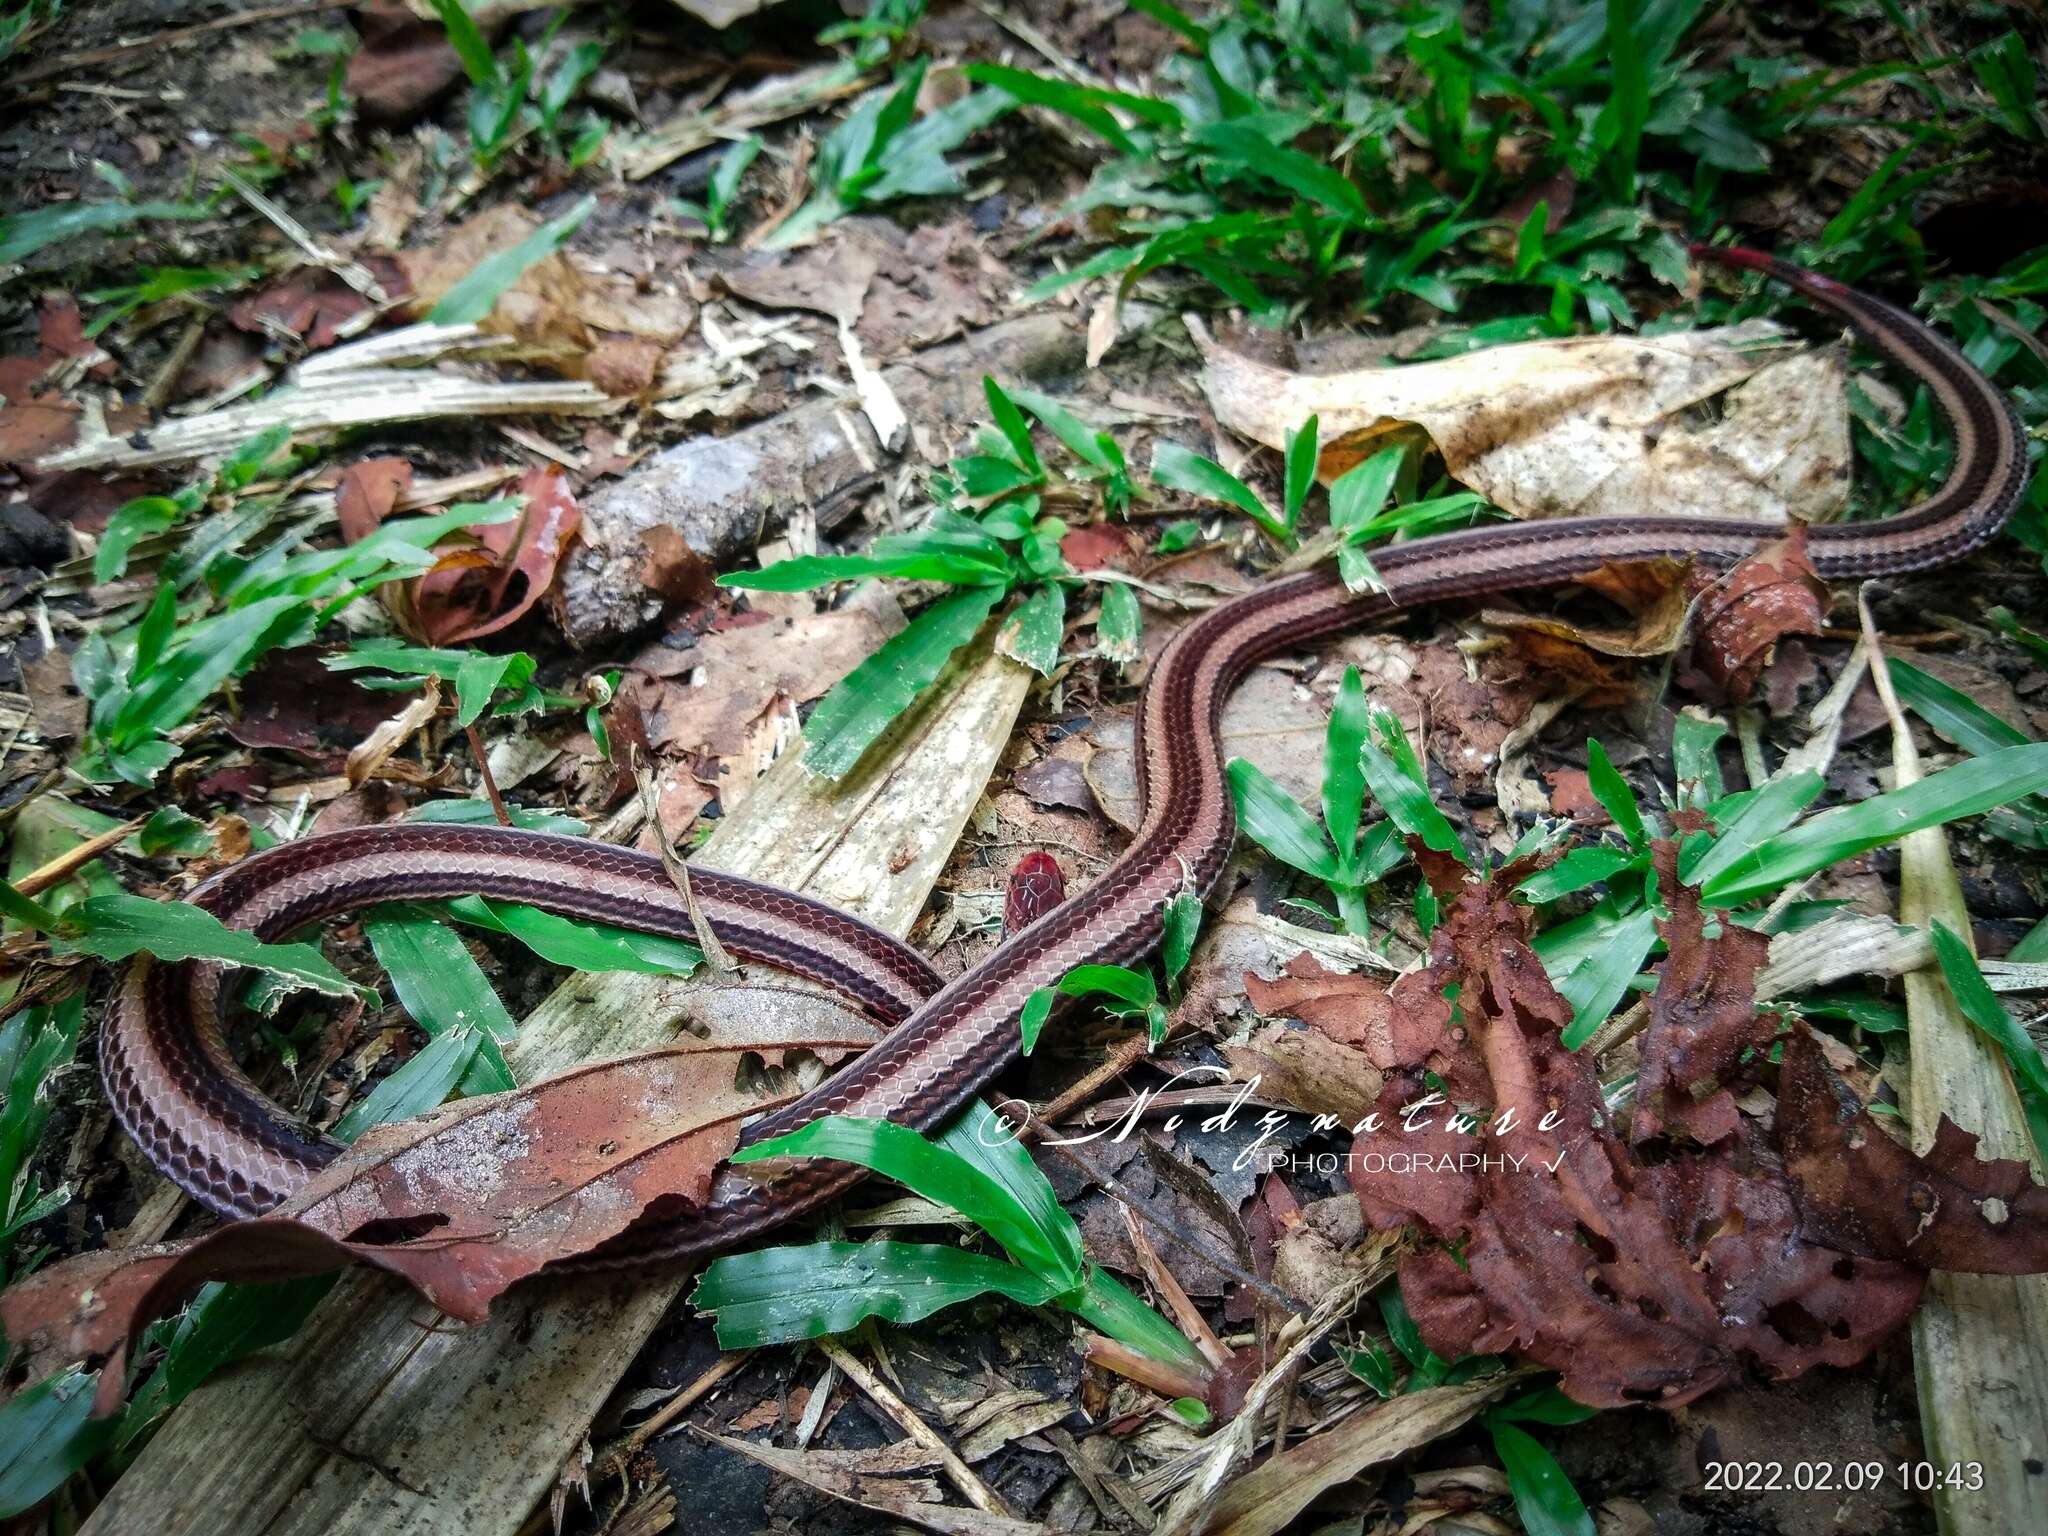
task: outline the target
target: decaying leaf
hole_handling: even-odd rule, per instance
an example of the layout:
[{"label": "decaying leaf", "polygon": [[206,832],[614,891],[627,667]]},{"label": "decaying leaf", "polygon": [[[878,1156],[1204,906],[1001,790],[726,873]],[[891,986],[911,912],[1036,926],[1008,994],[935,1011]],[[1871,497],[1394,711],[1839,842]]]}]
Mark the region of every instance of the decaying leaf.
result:
[{"label": "decaying leaf", "polygon": [[1805,528],[1797,527],[1785,539],[1777,540],[1741,562],[1703,595],[1698,614],[1698,638],[1692,654],[1693,663],[1713,689],[1729,702],[1747,701],[1780,640],[1787,635],[1820,635],[1829,595],[1807,556]]},{"label": "decaying leaf", "polygon": [[1919,1156],[1883,1129],[1825,1059],[1811,1031],[1802,1025],[1786,1043],[1780,1077],[1778,1120],[1780,1146],[1797,1191],[1803,1235],[1841,1251],[1972,1273],[2029,1274],[2048,1271],[2048,1188],[2034,1183],[2024,1160],[1978,1158],[1978,1138],[1942,1117],[1928,1153]]},{"label": "decaying leaf", "polygon": [[[1414,424],[1426,429],[1453,477],[1515,516],[1634,515],[1651,506],[1665,512],[1750,517],[1762,522],[1819,521],[1838,512],[1846,496],[1848,452],[1846,389],[1841,367],[1816,367],[1810,354],[1788,353],[1780,327],[1757,322],[1653,337],[1575,337],[1490,348],[1420,365],[1300,375],[1220,346],[1192,325],[1205,360],[1204,388],[1220,424],[1276,449],[1312,414],[1324,433],[1320,474],[1335,477]],[[1701,403],[1725,393],[1730,410],[1716,423],[1697,425],[1689,415]]]},{"label": "decaying leaf", "polygon": [[1745,1052],[1766,1053],[1777,1031],[1777,1015],[1758,1013],[1754,989],[1755,974],[1768,958],[1769,938],[1760,932],[1723,922],[1717,939],[1709,941],[1697,891],[1678,882],[1678,844],[1660,839],[1652,847],[1661,890],[1673,914],[1657,926],[1669,952],[1650,1002],[1650,1021],[1641,1043],[1636,1105],[1631,1122],[1631,1139],[1639,1143],[1670,1128],[1682,1129],[1703,1145],[1723,1141],[1740,1132],[1740,1117],[1728,1085]]},{"label": "decaying leaf", "polygon": [[[1753,1123],[1738,1120],[1729,1135],[1706,1151],[1646,1164],[1618,1134],[1589,1059],[1564,1049],[1559,1036],[1572,1015],[1525,939],[1530,914],[1510,897],[1527,863],[1470,882],[1443,861],[1424,862],[1443,910],[1424,975],[1433,991],[1455,988],[1455,1020],[1430,1060],[1446,1090],[1433,1092],[1418,1061],[1390,1080],[1381,1100],[1382,1124],[1354,1138],[1351,1181],[1375,1227],[1415,1221],[1443,1242],[1403,1259],[1402,1293],[1431,1347],[1446,1357],[1511,1350],[1562,1372],[1564,1389],[1579,1401],[1612,1407],[1639,1401],[1675,1406],[1760,1368],[1783,1379],[1823,1363],[1852,1364],[1913,1311],[1925,1274],[1874,1240],[1855,1253],[1818,1243],[1816,1215],[1839,1191],[1801,1186],[1792,1148],[1782,1165]],[[1668,928],[1681,964],[1666,996],[1665,1046],[1682,1048],[1660,1069],[1659,1092],[1704,1068],[1725,1072],[1741,996],[1751,992],[1764,947],[1697,932],[1698,914],[1681,903]],[[1703,990],[1697,1029],[1676,999]],[[2002,1168],[1988,1176],[2017,1203],[2023,1199]],[[1461,1110],[1478,1114],[1481,1136],[1449,1119]],[[1460,1051],[1469,1057],[1462,1075],[1436,1066]],[[1475,1071],[1484,1076],[1476,1091],[1455,1086]]]},{"label": "decaying leaf", "polygon": [[[564,471],[552,464],[529,468],[514,488],[521,501],[521,515],[508,521],[475,526],[437,546],[437,565],[420,577],[379,587],[379,595],[402,629],[414,640],[433,647],[469,643],[504,629],[523,617],[552,587],[557,566],[577,538],[581,515]],[[349,467],[336,491],[337,513],[345,536],[352,542],[366,536],[391,512],[413,478],[410,464],[400,458],[363,460]]]},{"label": "decaying leaf", "polygon": [[83,1359],[108,1361],[100,1393],[100,1411],[110,1411],[122,1393],[121,1357],[134,1333],[210,1279],[282,1279],[360,1263],[396,1272],[450,1316],[477,1322],[504,1288],[556,1261],[573,1257],[616,1237],[643,1217],[678,1214],[702,1203],[745,1118],[780,1101],[740,1072],[751,1057],[776,1059],[795,1046],[826,1053],[860,1048],[866,1041],[823,1038],[759,1047],[685,1045],[580,1067],[525,1088],[459,1101],[420,1119],[374,1128],[292,1199],[265,1217],[230,1224],[198,1240],[146,1249],[104,1250],[48,1267],[0,1294],[0,1321],[9,1340],[29,1351],[32,1371]]}]

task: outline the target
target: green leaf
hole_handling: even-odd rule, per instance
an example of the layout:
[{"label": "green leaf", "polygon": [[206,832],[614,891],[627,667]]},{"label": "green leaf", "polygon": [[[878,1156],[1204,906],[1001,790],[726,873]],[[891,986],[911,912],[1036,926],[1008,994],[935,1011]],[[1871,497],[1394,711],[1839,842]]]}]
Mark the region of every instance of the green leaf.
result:
[{"label": "green leaf", "polygon": [[1988,985],[1967,943],[1938,919],[1931,924],[1931,939],[1947,986],[1965,1016],[2006,1057],[2039,1156],[2048,1161],[2048,1062],[2030,1037],[2010,1015]]},{"label": "green leaf", "polygon": [[947,1122],[936,1138],[936,1145],[966,1161],[1003,1187],[1032,1220],[1049,1250],[1058,1257],[1061,1275],[1081,1275],[1085,1263],[1079,1228],[1063,1208],[1052,1182],[1041,1172],[1010,1121],[978,1098]]},{"label": "green leaf", "polygon": [[1333,529],[1346,530],[1358,527],[1382,510],[1391,494],[1405,458],[1405,449],[1397,447],[1383,450],[1362,461],[1332,483],[1329,492],[1330,524]]},{"label": "green leaf", "polygon": [[431,1039],[429,1045],[385,1078],[337,1124],[335,1134],[351,1142],[373,1125],[410,1117],[439,1106],[457,1088],[469,1095],[507,1090],[515,1084],[498,1046],[516,1035],[516,1025],[479,967],[454,931],[414,907],[380,907],[365,918],[362,927],[402,1006]]},{"label": "green leaf", "polygon": [[0,881],[0,915],[22,926],[44,934],[54,934],[64,926],[63,920],[47,906],[21,893],[11,882]]},{"label": "green leaf", "polygon": [[285,625],[307,605],[298,595],[277,595],[229,611],[183,632],[178,643],[143,676],[137,678],[106,731],[107,744],[119,748],[138,746],[184,723],[222,683],[242,670],[275,642]]},{"label": "green leaf", "polygon": [[1166,903],[1163,913],[1162,961],[1169,986],[1185,969],[1191,956],[1202,918],[1202,902],[1193,890],[1182,890]]},{"label": "green leaf", "polygon": [[1059,583],[1049,581],[1034,587],[1005,620],[996,638],[996,649],[1048,677],[1058,663],[1059,649],[1064,630],[1065,592]]},{"label": "green leaf", "polygon": [[153,812],[137,835],[137,846],[144,857],[159,857],[172,854],[188,857],[196,857],[212,851],[213,838],[206,824],[175,806],[166,805]]},{"label": "green leaf", "polygon": [[1673,765],[1680,806],[1704,806],[1719,800],[1725,792],[1716,750],[1717,745],[1727,734],[1727,724],[1717,719],[1682,713],[1675,719],[1673,737]]},{"label": "green leaf", "polygon": [[1578,1402],[1564,1395],[1557,1386],[1552,1385],[1529,1391],[1493,1410],[1488,1419],[1518,1422],[1531,1422],[1560,1427],[1574,1425],[1595,1417],[1601,1410]]},{"label": "green leaf", "polygon": [[905,1325],[974,1297],[994,1293],[1029,1306],[1051,1301],[1056,1288],[1019,1265],[957,1248],[877,1240],[866,1243],[829,1242],[721,1256],[708,1266],[689,1299],[698,1312],[714,1314],[719,1347],[730,1350],[816,1338],[846,1331],[870,1316]]},{"label": "green leaf", "polygon": [[983,376],[983,386],[993,422],[1014,455],[1016,463],[1030,473],[1034,480],[1043,477],[1044,471],[1034,446],[1030,427],[1016,405],[991,376]]},{"label": "green leaf", "polygon": [[1591,1038],[1613,1013],[1635,976],[1639,974],[1657,937],[1654,913],[1645,907],[1626,917],[1606,935],[1606,941],[1578,962],[1559,984],[1559,992],[1573,1008],[1573,1017],[1562,1038],[1567,1049],[1576,1050]]},{"label": "green leaf", "polygon": [[696,945],[681,938],[567,918],[534,906],[465,896],[444,903],[450,916],[458,921],[516,938],[543,960],[584,972],[597,973],[618,971],[657,976],[687,976],[701,964],[704,957]]},{"label": "green leaf", "polygon": [[1279,786],[1247,759],[1232,759],[1226,771],[1241,829],[1267,852],[1304,873],[1326,881],[1337,879],[1340,867],[1337,854],[1314,819]]},{"label": "green leaf", "polygon": [[1095,470],[1107,473],[1120,471],[1123,467],[1121,452],[1108,434],[1091,426],[1069,411],[1058,401],[1040,392],[1013,388],[1008,395],[1018,406],[1041,422],[1075,457]]},{"label": "green leaf", "polygon": [[855,1164],[894,1180],[918,1194],[956,1210],[987,1232],[1033,1274],[1065,1292],[1079,1285],[1082,1277],[1072,1270],[1064,1245],[1042,1232],[1033,1214],[1004,1183],[952,1150],[938,1147],[912,1130],[887,1121],[834,1115],[817,1120],[792,1132],[744,1147],[732,1156],[736,1164],[783,1156],[819,1156]]},{"label": "green leaf", "polygon": [[417,1117],[439,1107],[467,1083],[481,1079],[480,1038],[465,1033],[453,1032],[432,1039],[424,1048],[376,1084],[369,1093],[355,1103],[332,1130],[337,1139],[350,1143],[375,1126]]},{"label": "green leaf", "polygon": [[2048,788],[2048,744],[2032,743],[2002,749],[1941,770],[1909,786],[1821,814],[1757,847],[1742,863],[1702,885],[1703,899],[1716,906],[1731,906],[1771,892],[1793,880],[1925,828],[1974,815]]},{"label": "green leaf", "polygon": [[472,85],[482,89],[501,84],[502,73],[488,42],[461,0],[432,0],[441,19],[450,45],[460,61]]},{"label": "green leaf", "polygon": [[1152,469],[1153,480],[1161,486],[1231,505],[1242,511],[1282,547],[1292,547],[1293,539],[1285,524],[1273,516],[1250,487],[1213,461],[1196,454],[1179,443],[1163,440],[1156,445]]},{"label": "green leaf", "polygon": [[217,1371],[254,1352],[290,1338],[340,1278],[334,1273],[272,1283],[210,1284],[202,1288],[171,1330],[162,1362],[131,1398],[119,1421],[119,1443],[126,1446]]},{"label": "green leaf", "polygon": [[72,1369],[51,1377],[21,1391],[0,1406],[0,1518],[16,1516],[38,1504],[89,1461],[111,1440],[119,1420],[93,1421],[89,1418],[99,1374]]},{"label": "green leaf", "polygon": [[58,952],[87,954],[113,962],[144,952],[166,962],[200,959],[262,970],[289,986],[341,997],[361,993],[309,943],[265,944],[248,932],[228,928],[209,912],[185,902],[153,901],[127,894],[93,896],[68,914],[76,932],[53,943]]},{"label": "green leaf", "polygon": [[1339,1359],[1354,1376],[1363,1381],[1383,1400],[1396,1395],[1395,1366],[1386,1352],[1375,1344],[1369,1342],[1359,1347],[1348,1347],[1340,1344],[1332,1346]]},{"label": "green leaf", "polygon": [[1825,784],[1819,773],[1810,770],[1769,780],[1742,803],[1740,809],[1722,825],[1710,843],[1688,843],[1681,853],[1678,872],[1683,883],[1704,887],[1751,856],[1760,844],[1784,831],[1821,793]]},{"label": "green leaf", "polygon": [[1362,760],[1366,782],[1393,822],[1405,833],[1419,838],[1433,850],[1452,854],[1470,866],[1473,858],[1446,817],[1434,803],[1429,792],[1426,773],[1397,717],[1377,709],[1371,711],[1372,730],[1362,745]]},{"label": "green leaf", "polygon": [[1517,887],[1516,894],[1533,904],[1542,904],[1610,879],[1625,870],[1645,867],[1643,856],[1635,851],[1595,845],[1574,848],[1555,864],[1527,878]]},{"label": "green leaf", "polygon": [[1086,1281],[1079,1297],[1056,1297],[1057,1303],[1074,1311],[1082,1320],[1099,1331],[1156,1360],[1202,1376],[1210,1369],[1198,1348],[1102,1268],[1091,1264],[1086,1267]]},{"label": "green leaf", "polygon": [[1355,225],[1368,226],[1376,222],[1359,187],[1341,172],[1288,145],[1275,143],[1257,130],[1235,121],[1207,123],[1190,136],[1191,142],[1210,151],[1218,159],[1322,207]]},{"label": "green leaf", "polygon": [[1052,987],[1040,987],[1030,994],[1020,1014],[1019,1024],[1023,1055],[1030,1055],[1059,995],[1057,989]]},{"label": "green leaf", "polygon": [[1588,776],[1590,788],[1596,800],[1606,811],[1631,848],[1641,850],[1648,847],[1648,835],[1642,815],[1634,795],[1597,739],[1588,739]]},{"label": "green leaf", "polygon": [[1157,986],[1149,973],[1118,965],[1090,964],[1074,968],[1059,982],[1059,990],[1068,996],[1079,997],[1098,995],[1109,997],[1129,1010],[1144,1010],[1157,1001]]},{"label": "green leaf", "polygon": [[[503,294],[517,283],[530,267],[560,247],[597,206],[595,194],[586,196],[563,214],[545,223],[519,243],[485,257],[475,268],[450,288],[429,313],[428,320],[433,324],[458,325],[476,324],[488,317]],[[459,9],[452,0],[437,0],[445,18],[450,9]]]},{"label": "green leaf", "polygon": [[1286,450],[1284,473],[1284,523],[1291,532],[1298,526],[1299,515],[1315,477],[1319,452],[1319,419],[1312,414],[1290,439]]},{"label": "green leaf", "polygon": [[149,495],[131,500],[118,509],[108,522],[94,557],[94,581],[103,584],[118,580],[126,574],[129,554],[136,543],[169,530],[191,509],[185,503],[167,496]]},{"label": "green leaf", "polygon": [[955,651],[974,637],[1006,590],[1000,585],[960,591],[934,603],[851,672],[818,703],[806,724],[806,768],[824,778],[837,780],[850,770],[870,744],[933,682]]},{"label": "green leaf", "polygon": [[0,267],[21,262],[46,247],[81,234],[113,232],[147,220],[189,220],[207,217],[208,210],[201,205],[158,202],[135,204],[115,202],[91,204],[74,202],[47,206],[16,214],[0,215]]},{"label": "green leaf", "polygon": [[1338,875],[1359,884],[1352,863],[1362,811],[1365,783],[1361,763],[1370,717],[1358,668],[1349,665],[1340,682],[1327,729],[1322,780],[1322,801],[1325,829],[1336,850]]},{"label": "green leaf", "polygon": [[1102,585],[1100,614],[1097,627],[1098,646],[1104,658],[1121,667],[1126,667],[1138,658],[1142,621],[1142,614],[1135,590],[1125,583],[1110,581]]},{"label": "green leaf", "polygon": [[1494,1415],[1486,1420],[1507,1477],[1523,1529],[1530,1536],[1595,1536],[1594,1522],[1573,1485],[1551,1454],[1534,1438],[1514,1424]]},{"label": "green leaf", "polygon": [[1889,674],[1900,701],[1928,722],[1938,733],[1970,753],[1979,755],[2027,742],[2030,738],[1956,689],[1902,660],[1888,660]]}]

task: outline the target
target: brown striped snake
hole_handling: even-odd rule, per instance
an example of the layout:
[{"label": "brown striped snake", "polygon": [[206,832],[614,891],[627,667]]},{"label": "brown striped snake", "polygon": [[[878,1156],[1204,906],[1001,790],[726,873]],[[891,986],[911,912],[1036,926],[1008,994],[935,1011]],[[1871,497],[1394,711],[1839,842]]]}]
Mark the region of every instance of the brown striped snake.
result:
[{"label": "brown striped snake", "polygon": [[[1424,603],[1580,579],[1606,563],[1686,556],[1724,567],[1751,553],[1777,530],[1727,519],[1650,515],[1483,526],[1375,550],[1386,593],[1353,596],[1327,568],[1288,577],[1211,610],[1179,632],[1158,659],[1139,702],[1141,828],[1128,848],[1096,881],[1025,928],[973,969],[944,986],[922,956],[880,931],[809,899],[706,870],[691,879],[700,907],[729,951],[827,983],[893,1029],[885,1039],[812,1092],[749,1127],[751,1142],[833,1113],[889,1118],[922,1130],[942,1122],[1019,1054],[1018,1016],[1028,996],[1084,963],[1138,964],[1160,941],[1162,904],[1189,884],[1205,897],[1224,867],[1236,830],[1218,742],[1219,708],[1236,681],[1259,660]],[[367,903],[480,894],[630,928],[688,936],[685,905],[655,858],[581,839],[500,829],[416,824],[366,828],[277,845],[204,884],[192,898],[227,923],[271,939]],[[101,1048],[106,1092],[121,1123],[156,1165],[203,1204],[229,1218],[263,1214],[301,1187],[340,1150],[296,1125],[241,1072],[224,1043],[220,966],[139,961],[125,976]],[[1809,554],[1824,579],[1853,578],[1932,567],[1975,550],[2000,529],[2027,483],[2027,447],[2011,404],[1955,347],[1895,307],[1757,253],[1723,248],[1694,254],[1770,274],[1850,324],[1868,344],[1927,385],[1957,438],[1952,474],[1933,497],[1881,523],[1813,527]],[[680,1220],[640,1226],[575,1264],[588,1267],[691,1258],[736,1245],[821,1204],[860,1176],[843,1163],[793,1162],[767,1181],[724,1172],[704,1206]]]}]

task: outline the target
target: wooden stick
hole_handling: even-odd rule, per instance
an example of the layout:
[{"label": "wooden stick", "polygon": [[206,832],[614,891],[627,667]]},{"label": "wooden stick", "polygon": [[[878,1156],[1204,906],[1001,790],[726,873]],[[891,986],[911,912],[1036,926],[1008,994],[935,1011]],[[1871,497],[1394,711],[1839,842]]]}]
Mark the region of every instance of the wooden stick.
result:
[{"label": "wooden stick", "polygon": [[851,1380],[872,1398],[911,1438],[936,1457],[951,1482],[972,1504],[988,1513],[1013,1519],[1018,1518],[1002,1499],[980,1479],[943,1438],[919,1417],[883,1379],[836,1339],[828,1337],[816,1341],[818,1348]]},{"label": "wooden stick", "polygon": [[85,864],[131,836],[143,826],[146,818],[138,817],[83,842],[50,860],[15,883],[16,891],[25,896],[34,896],[63,881]]}]

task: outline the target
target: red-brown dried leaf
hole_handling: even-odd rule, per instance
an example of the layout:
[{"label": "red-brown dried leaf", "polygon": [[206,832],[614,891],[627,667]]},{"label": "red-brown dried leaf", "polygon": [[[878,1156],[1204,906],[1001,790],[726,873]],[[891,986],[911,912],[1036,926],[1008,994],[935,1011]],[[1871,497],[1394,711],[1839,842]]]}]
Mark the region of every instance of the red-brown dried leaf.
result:
[{"label": "red-brown dried leaf", "polygon": [[1668,953],[1649,1004],[1650,1019],[1641,1044],[1636,1103],[1631,1122],[1631,1139],[1638,1143],[1671,1129],[1682,1130],[1704,1145],[1724,1140],[1739,1131],[1740,1119],[1730,1087],[1746,1052],[1763,1054],[1776,1036],[1777,1015],[1757,1013],[1753,978],[1768,957],[1768,936],[1718,917],[1719,937],[1709,942],[1698,890],[1681,884],[1677,875],[1678,842],[1660,839],[1653,844],[1652,857],[1672,917],[1657,924]]},{"label": "red-brown dried leaf", "polygon": [[1802,524],[1741,562],[1702,596],[1696,622],[1697,637],[1691,660],[1700,677],[1726,701],[1737,704],[1750,698],[1781,637],[1821,634],[1828,593],[1808,558],[1806,531]]},{"label": "red-brown dried leaf", "polygon": [[[333,345],[340,337],[341,328],[372,309],[371,301],[334,273],[323,268],[305,267],[238,300],[228,310],[229,321],[242,331],[265,336],[287,335],[304,340],[308,349],[318,351]],[[406,291],[405,273],[398,263],[388,258],[372,257],[368,263],[389,297],[401,297]]]},{"label": "red-brown dried leaf", "polygon": [[[1711,1151],[1653,1166],[1639,1163],[1610,1118],[1591,1060],[1563,1048],[1561,1034],[1571,1015],[1527,943],[1528,912],[1511,898],[1526,866],[1470,882],[1439,860],[1430,869],[1443,911],[1423,977],[1434,992],[1455,986],[1456,1017],[1430,1069],[1464,1056],[1456,1075],[1480,1087],[1433,1095],[1419,1067],[1390,1080],[1375,1125],[1354,1139],[1350,1178],[1369,1221],[1380,1228],[1418,1222],[1443,1243],[1403,1259],[1402,1292],[1429,1345],[1443,1356],[1510,1350],[1560,1371],[1568,1394],[1591,1405],[1681,1404],[1760,1368],[1784,1378],[1821,1363],[1850,1364],[1911,1313],[1923,1277],[1908,1266],[1834,1252],[1804,1240],[1784,1171],[1750,1129]],[[1694,967],[1731,995],[1753,985],[1754,952],[1735,940],[1729,957],[1696,956]],[[1494,1134],[1478,1138],[1452,1127],[1447,1116],[1462,1109],[1493,1117]]]},{"label": "red-brown dried leaf", "polygon": [[1438,1046],[1451,1015],[1440,997],[1405,995],[1398,1006],[1389,985],[1363,975],[1329,971],[1306,952],[1290,961],[1280,978],[1270,981],[1248,972],[1243,976],[1246,993],[1254,1008],[1265,1018],[1295,1017],[1338,1043],[1361,1050],[1381,1071],[1423,1063]]},{"label": "red-brown dried leaf", "polygon": [[581,514],[562,468],[548,464],[527,471],[516,488],[525,501],[519,518],[468,530],[475,542],[468,554],[487,556],[440,565],[412,584],[422,639],[433,646],[449,646],[472,641],[502,630],[520,619],[550,590],[559,563],[578,534]]},{"label": "red-brown dried leaf", "polygon": [[649,1215],[673,1217],[703,1204],[743,1120],[778,1100],[738,1081],[745,1059],[803,1045],[816,1052],[858,1048],[866,1042],[821,1039],[764,1046],[677,1046],[581,1067],[524,1088],[453,1104],[420,1119],[373,1129],[291,1201],[261,1219],[238,1222],[193,1242],[147,1250],[94,1253],[44,1269],[0,1294],[0,1322],[9,1340],[29,1350],[32,1371],[83,1359],[109,1361],[101,1412],[118,1402],[124,1349],[138,1330],[209,1279],[275,1279],[363,1263],[399,1274],[444,1312],[465,1321],[479,1321],[502,1290],[548,1265],[598,1248]]},{"label": "red-brown dried leaf", "polygon": [[461,63],[441,26],[420,19],[400,0],[369,0],[357,13],[357,28],[362,40],[347,65],[346,88],[367,121],[395,124],[406,121],[457,80],[462,72]]},{"label": "red-brown dried leaf", "polygon": [[400,456],[359,460],[345,469],[335,491],[337,516],[344,538],[353,544],[372,533],[394,509],[400,496],[411,488],[414,472],[410,461]]},{"label": "red-brown dried leaf", "polygon": [[1798,1202],[1801,1233],[1811,1241],[1854,1254],[1970,1273],[2029,1274],[2048,1271],[2048,1188],[2034,1183],[2025,1161],[1978,1158],[1978,1138],[1943,1117],[1924,1157],[1886,1133],[1826,1060],[1810,1028],[1800,1022],[1785,1045],[1781,1067],[1777,1123],[1778,1143]]}]

